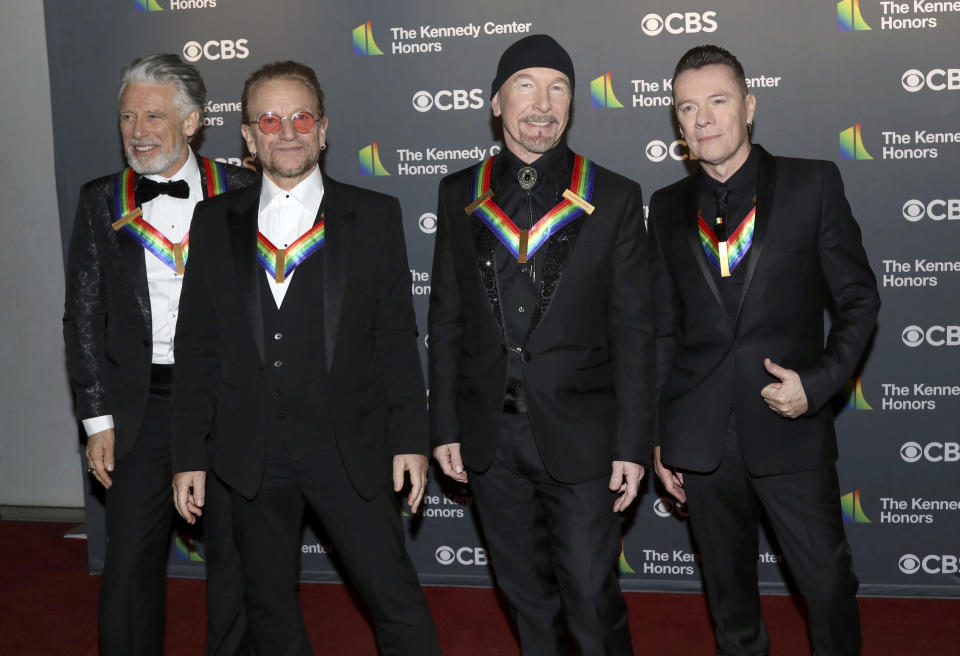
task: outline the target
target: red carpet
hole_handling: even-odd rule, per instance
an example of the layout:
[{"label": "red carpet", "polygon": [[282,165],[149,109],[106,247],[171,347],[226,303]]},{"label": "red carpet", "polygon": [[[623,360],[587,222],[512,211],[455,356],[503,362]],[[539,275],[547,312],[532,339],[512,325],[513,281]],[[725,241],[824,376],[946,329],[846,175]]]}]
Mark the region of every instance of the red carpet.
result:
[{"label": "red carpet", "polygon": [[[35,655],[96,655],[96,600],[100,579],[86,573],[86,542],[61,538],[69,525],[0,521],[0,650],[4,656]],[[960,600],[913,600],[864,598],[860,600],[863,619],[864,656],[960,656]],[[519,656],[519,650],[493,590],[431,587],[425,589],[438,629],[444,656],[502,655]],[[714,644],[704,599],[698,595],[627,593],[635,653],[655,656],[708,656],[713,654]],[[372,630],[346,588],[340,585],[304,584],[300,590],[306,621],[317,655],[376,656]],[[168,583],[167,654],[190,656],[204,653],[204,582],[171,578]],[[797,656],[810,654],[804,619],[792,598],[769,596],[762,600],[773,644],[772,656]]]}]

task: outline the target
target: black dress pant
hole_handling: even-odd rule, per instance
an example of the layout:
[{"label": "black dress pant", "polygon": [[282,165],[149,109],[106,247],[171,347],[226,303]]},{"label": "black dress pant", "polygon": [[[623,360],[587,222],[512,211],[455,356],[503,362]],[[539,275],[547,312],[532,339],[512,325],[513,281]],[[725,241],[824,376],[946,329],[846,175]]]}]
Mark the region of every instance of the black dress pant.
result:
[{"label": "black dress pant", "polygon": [[201,521],[205,551],[207,618],[206,656],[245,656],[251,653],[247,632],[247,616],[245,604],[245,589],[242,565],[234,534],[229,488],[210,470],[206,477],[206,500]]},{"label": "black dress pant", "polygon": [[620,516],[612,510],[617,495],[608,489],[609,477],[576,484],[562,484],[551,477],[545,470],[526,414],[503,414],[500,437],[493,464],[485,472],[469,471],[470,485],[490,554],[490,561],[496,581],[506,597],[519,634],[524,656],[559,656],[568,654],[567,631],[573,638],[577,654],[608,655],[632,654],[626,604],[619,588],[616,564],[620,549],[621,529]]},{"label": "black dress pant", "polygon": [[132,450],[115,464],[115,470],[111,475],[112,485],[106,492],[107,546],[98,606],[99,653],[104,656],[159,656],[163,653],[166,569],[174,511],[171,499],[171,406],[169,397],[151,394],[148,399],[141,430]]},{"label": "black dress pant", "polygon": [[387,486],[371,500],[365,500],[354,490],[334,443],[323,449],[294,459],[284,450],[271,446],[263,486],[252,501],[231,490],[234,523],[246,581],[249,630],[255,654],[267,656],[304,656],[313,654],[303,621],[298,595],[303,510],[307,502],[319,517],[354,586],[370,609],[380,653],[386,656],[434,656],[440,653],[435,627],[412,564],[404,547],[404,537],[397,498]]},{"label": "black dress pant", "polygon": [[[165,624],[166,574],[172,523],[175,514],[171,499],[171,406],[168,388],[160,386],[149,396],[141,430],[133,449],[118,462],[111,476],[113,484],[106,494],[107,547],[98,606],[99,652],[105,656],[149,656],[162,654]],[[207,655],[230,656],[249,653],[245,645],[246,622],[239,554],[234,543],[228,491],[214,475],[207,474],[207,499],[202,520],[207,574]]]},{"label": "black dress pant", "polygon": [[852,555],[843,531],[838,480],[834,464],[812,470],[758,477],[747,472],[740,449],[735,416],[731,414],[721,464],[709,474],[684,472],[684,483],[693,534],[699,548],[710,611],[715,621],[718,653],[724,656],[767,655],[771,645],[761,614],[757,571],[760,512],[766,512],[792,574],[807,603],[811,638],[815,656],[848,656],[860,654],[861,642],[859,611],[856,596],[858,581],[852,570]]}]

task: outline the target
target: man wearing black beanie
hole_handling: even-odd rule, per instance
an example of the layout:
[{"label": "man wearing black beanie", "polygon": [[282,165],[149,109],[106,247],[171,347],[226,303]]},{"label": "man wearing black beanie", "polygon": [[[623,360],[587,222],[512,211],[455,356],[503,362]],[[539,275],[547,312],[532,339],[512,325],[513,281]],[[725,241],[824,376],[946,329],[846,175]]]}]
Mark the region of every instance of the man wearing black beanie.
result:
[{"label": "man wearing black beanie", "polygon": [[440,185],[429,322],[430,413],[432,450],[447,476],[470,485],[490,552],[494,574],[509,603],[524,654],[567,655],[567,633],[574,639],[578,654],[632,654],[626,607],[615,571],[622,533],[619,514],[632,503],[650,457],[653,425],[654,370],[647,246],[640,186],[573,153],[561,139],[569,122],[575,71],[568,53],[548,35],[531,35],[511,45],[502,55],[491,89],[491,109],[502,122],[505,150],[499,155],[445,178]]}]

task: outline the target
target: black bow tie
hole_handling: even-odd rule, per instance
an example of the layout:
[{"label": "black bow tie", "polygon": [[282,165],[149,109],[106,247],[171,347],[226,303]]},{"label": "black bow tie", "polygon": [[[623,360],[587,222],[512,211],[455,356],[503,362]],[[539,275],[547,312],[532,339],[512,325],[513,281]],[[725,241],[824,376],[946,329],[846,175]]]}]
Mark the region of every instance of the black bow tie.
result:
[{"label": "black bow tie", "polygon": [[190,190],[187,182],[183,180],[179,180],[165,183],[155,181],[145,177],[141,177],[138,185],[137,194],[140,204],[144,204],[163,194],[185,199],[189,197]]}]

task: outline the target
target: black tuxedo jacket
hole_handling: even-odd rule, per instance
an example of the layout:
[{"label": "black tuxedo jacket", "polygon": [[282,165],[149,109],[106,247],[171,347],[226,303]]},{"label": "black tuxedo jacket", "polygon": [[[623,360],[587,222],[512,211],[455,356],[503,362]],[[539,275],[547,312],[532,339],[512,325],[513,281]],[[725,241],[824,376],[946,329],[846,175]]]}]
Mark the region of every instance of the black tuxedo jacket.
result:
[{"label": "black tuxedo jacket", "polygon": [[[417,334],[399,204],[395,198],[341,183],[324,176],[324,195],[321,207],[325,222],[323,309],[328,392],[334,435],[345,466],[358,493],[370,499],[390,480],[393,454],[427,452],[425,387],[416,342]],[[213,439],[213,468],[226,483],[250,499],[258,493],[265,467],[267,448],[263,330],[259,277],[265,274],[258,262],[256,249],[260,184],[198,204],[191,233],[191,250],[184,281],[175,343],[174,428],[173,471],[204,470],[206,462],[205,438]]]},{"label": "black tuxedo jacket", "polygon": [[[834,462],[837,454],[830,399],[852,374],[875,327],[880,302],[874,276],[861,243],[861,233],[846,200],[839,171],[832,162],[774,157],[755,145],[761,153],[755,231],[737,316],[726,313],[699,238],[697,224],[698,173],[654,193],[650,204],[651,264],[655,297],[659,401],[658,429],[664,463],[697,472],[711,471],[719,464],[730,410],[734,405],[744,459],[751,474],[760,475],[798,471]],[[759,395],[762,387],[777,380],[764,370],[764,357],[799,373],[809,404],[808,413],[796,419],[783,418],[771,411]],[[824,308],[831,297],[836,316],[824,343]]]},{"label": "black tuxedo jacket", "polygon": [[[538,299],[523,350],[525,391],[529,417],[546,470],[557,480],[572,484],[608,475],[613,459],[647,464],[652,444],[654,377],[651,299],[641,189],[636,183],[598,166],[590,215],[580,216],[551,237],[541,249],[543,269]],[[483,222],[463,210],[472,200],[473,166],[444,178],[440,186],[429,317],[430,410],[432,445],[460,442],[465,465],[481,472],[491,464],[498,440],[507,371],[507,351],[493,254],[500,242]]]},{"label": "black tuxedo jacket", "polygon": [[[77,418],[81,420],[111,414],[115,425],[115,457],[119,459],[130,452],[139,433],[148,397],[152,356],[152,327],[144,248],[125,232],[115,232],[111,224],[117,220],[114,197],[115,174],[90,181],[82,187],[67,258],[65,306],[63,322],[67,367],[75,398]],[[254,171],[225,164],[227,189],[238,189],[254,182],[258,177]],[[206,172],[198,157],[203,194],[207,195]]]}]

